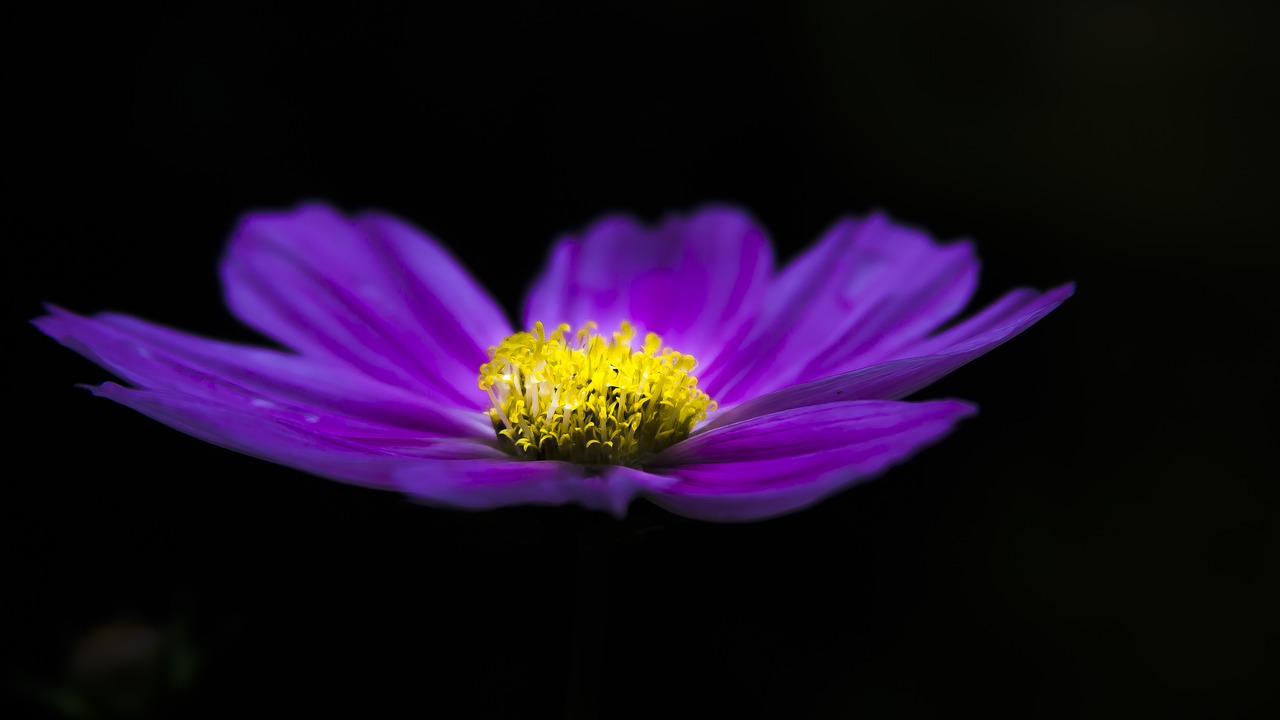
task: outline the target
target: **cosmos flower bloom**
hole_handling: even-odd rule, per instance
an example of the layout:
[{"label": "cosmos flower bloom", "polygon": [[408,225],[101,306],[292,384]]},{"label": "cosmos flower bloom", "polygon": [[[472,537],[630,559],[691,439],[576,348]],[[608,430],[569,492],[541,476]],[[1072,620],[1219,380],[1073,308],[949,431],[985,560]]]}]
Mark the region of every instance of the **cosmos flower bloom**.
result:
[{"label": "cosmos flower bloom", "polygon": [[905,397],[1021,332],[1063,302],[1074,291],[1070,284],[1045,292],[1019,288],[953,325],[976,288],[979,264],[969,242],[940,243],[878,215],[837,222],[814,246],[776,272],[767,237],[746,213],[727,207],[708,207],[647,227],[627,217],[605,217],[577,236],[561,238],[525,298],[521,333],[480,285],[437,242],[399,219],[376,212],[347,217],[324,205],[310,204],[291,211],[248,214],[235,231],[220,268],[227,302],[237,318],[293,351],[280,351],[211,340],[114,313],[83,316],[53,307],[35,325],[126,381],[132,388],[109,382],[91,389],[179,430],[230,449],[339,481],[403,492],[430,504],[477,509],[516,504],[577,504],[622,515],[637,495],[684,516],[721,521],[752,520],[794,511],[875,475],[942,437],[976,408],[958,400],[903,402]]}]

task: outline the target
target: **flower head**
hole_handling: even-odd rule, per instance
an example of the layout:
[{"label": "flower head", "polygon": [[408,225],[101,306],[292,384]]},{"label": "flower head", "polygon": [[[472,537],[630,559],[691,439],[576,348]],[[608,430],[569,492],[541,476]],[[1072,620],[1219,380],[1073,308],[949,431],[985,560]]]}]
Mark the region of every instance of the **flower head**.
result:
[{"label": "flower head", "polygon": [[608,340],[595,333],[591,322],[577,333],[576,342],[566,341],[567,323],[548,335],[539,321],[532,333],[518,332],[490,350],[491,362],[481,366],[480,387],[489,392],[493,407],[488,411],[501,445],[514,455],[531,460],[564,460],[585,465],[641,465],[649,458],[686,437],[715,405],[690,374],[696,359],[662,347],[661,337],[650,332],[640,350],[631,350],[634,328],[627,322]]},{"label": "flower head", "polygon": [[879,216],[839,221],[810,249],[775,273],[769,242],[748,216],[732,208],[710,207],[647,227],[625,217],[609,217],[558,243],[526,298],[522,329],[513,328],[496,303],[437,242],[402,221],[377,212],[350,217],[315,203],[291,211],[249,214],[238,226],[221,266],[227,304],[241,320],[291,349],[287,352],[213,341],[110,312],[86,317],[54,307],[34,324],[132,385],[102,384],[92,390],[203,440],[335,480],[404,492],[431,504],[468,508],[572,502],[621,515],[638,495],[677,513],[710,520],[753,520],[793,511],[873,476],[947,434],[974,406],[958,400],[907,402],[899,400],[1019,333],[1063,302],[1074,291],[1070,284],[1045,292],[1017,289],[954,325],[976,287],[978,263],[968,242],[941,244]]}]

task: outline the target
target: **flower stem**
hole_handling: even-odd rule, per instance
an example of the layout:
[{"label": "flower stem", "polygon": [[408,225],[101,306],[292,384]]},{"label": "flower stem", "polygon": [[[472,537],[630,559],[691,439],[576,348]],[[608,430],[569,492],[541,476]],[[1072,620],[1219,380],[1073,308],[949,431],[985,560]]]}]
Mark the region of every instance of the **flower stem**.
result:
[{"label": "flower stem", "polygon": [[573,608],[573,635],[568,679],[567,717],[571,720],[592,720],[599,718],[608,603],[609,562],[613,543],[607,526],[588,521],[579,531],[578,536]]}]

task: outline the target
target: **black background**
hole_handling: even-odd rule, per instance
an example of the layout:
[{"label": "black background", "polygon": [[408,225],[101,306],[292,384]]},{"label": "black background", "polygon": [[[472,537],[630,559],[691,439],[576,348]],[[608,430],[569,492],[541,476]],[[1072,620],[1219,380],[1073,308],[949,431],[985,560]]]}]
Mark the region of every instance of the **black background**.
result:
[{"label": "black background", "polygon": [[[359,717],[560,717],[594,703],[604,717],[720,716],[827,717],[1264,717],[1277,709],[1279,494],[1274,477],[1276,118],[1276,12],[1255,4],[1200,2],[735,3],[708,1],[569,6],[522,3],[440,11],[306,10],[6,11],[6,310],[8,466],[1,505],[5,707],[17,716],[54,717],[40,692],[67,686],[71,649],[96,627],[130,620],[182,631],[200,666],[190,687],[154,705],[151,717],[224,717],[259,710],[303,718],[328,710]],[[440,237],[513,312],[554,237],[617,209],[651,219],[714,199],[746,206],[767,228],[785,260],[841,215],[880,209],[943,238],[973,237],[985,262],[979,303],[1016,286],[1078,281],[1078,295],[1028,332],[918,395],[973,399],[983,411],[946,440],[878,480],[776,521],[726,526],[684,521],[639,502],[625,527],[576,508],[513,508],[479,515],[419,507],[394,495],[347,487],[213,448],[73,387],[108,375],[25,324],[47,300],[80,312],[118,310],[207,335],[259,343],[223,309],[215,268],[226,236],[241,213],[314,199],[394,211]],[[578,535],[648,530],[608,552],[608,571],[575,581]],[[568,690],[573,666],[600,680],[594,701]],[[577,665],[571,659],[575,626],[594,629]]]}]

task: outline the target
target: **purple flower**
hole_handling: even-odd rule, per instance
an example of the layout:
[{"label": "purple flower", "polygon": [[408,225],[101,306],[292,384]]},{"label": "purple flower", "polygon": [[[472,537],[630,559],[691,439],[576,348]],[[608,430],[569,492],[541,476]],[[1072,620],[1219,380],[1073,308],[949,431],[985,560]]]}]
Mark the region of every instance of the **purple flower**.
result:
[{"label": "purple flower", "polygon": [[558,243],[524,301],[523,332],[516,332],[499,306],[438,243],[399,219],[375,212],[349,217],[314,203],[293,211],[249,214],[240,222],[221,264],[228,306],[241,320],[296,352],[282,352],[201,338],[115,313],[82,316],[54,307],[34,324],[132,385],[106,383],[91,390],[205,441],[335,480],[403,492],[429,503],[464,508],[573,503],[622,515],[638,495],[681,515],[720,521],[753,520],[798,510],[888,468],[942,437],[976,408],[959,400],[899,400],[1023,331],[1071,296],[1071,284],[1045,292],[1016,288],[982,310],[941,330],[966,306],[976,286],[979,264],[969,242],[942,244],[878,215],[840,221],[799,258],[775,272],[769,241],[752,219],[737,209],[711,206],[646,227],[627,217],[609,217]]}]

